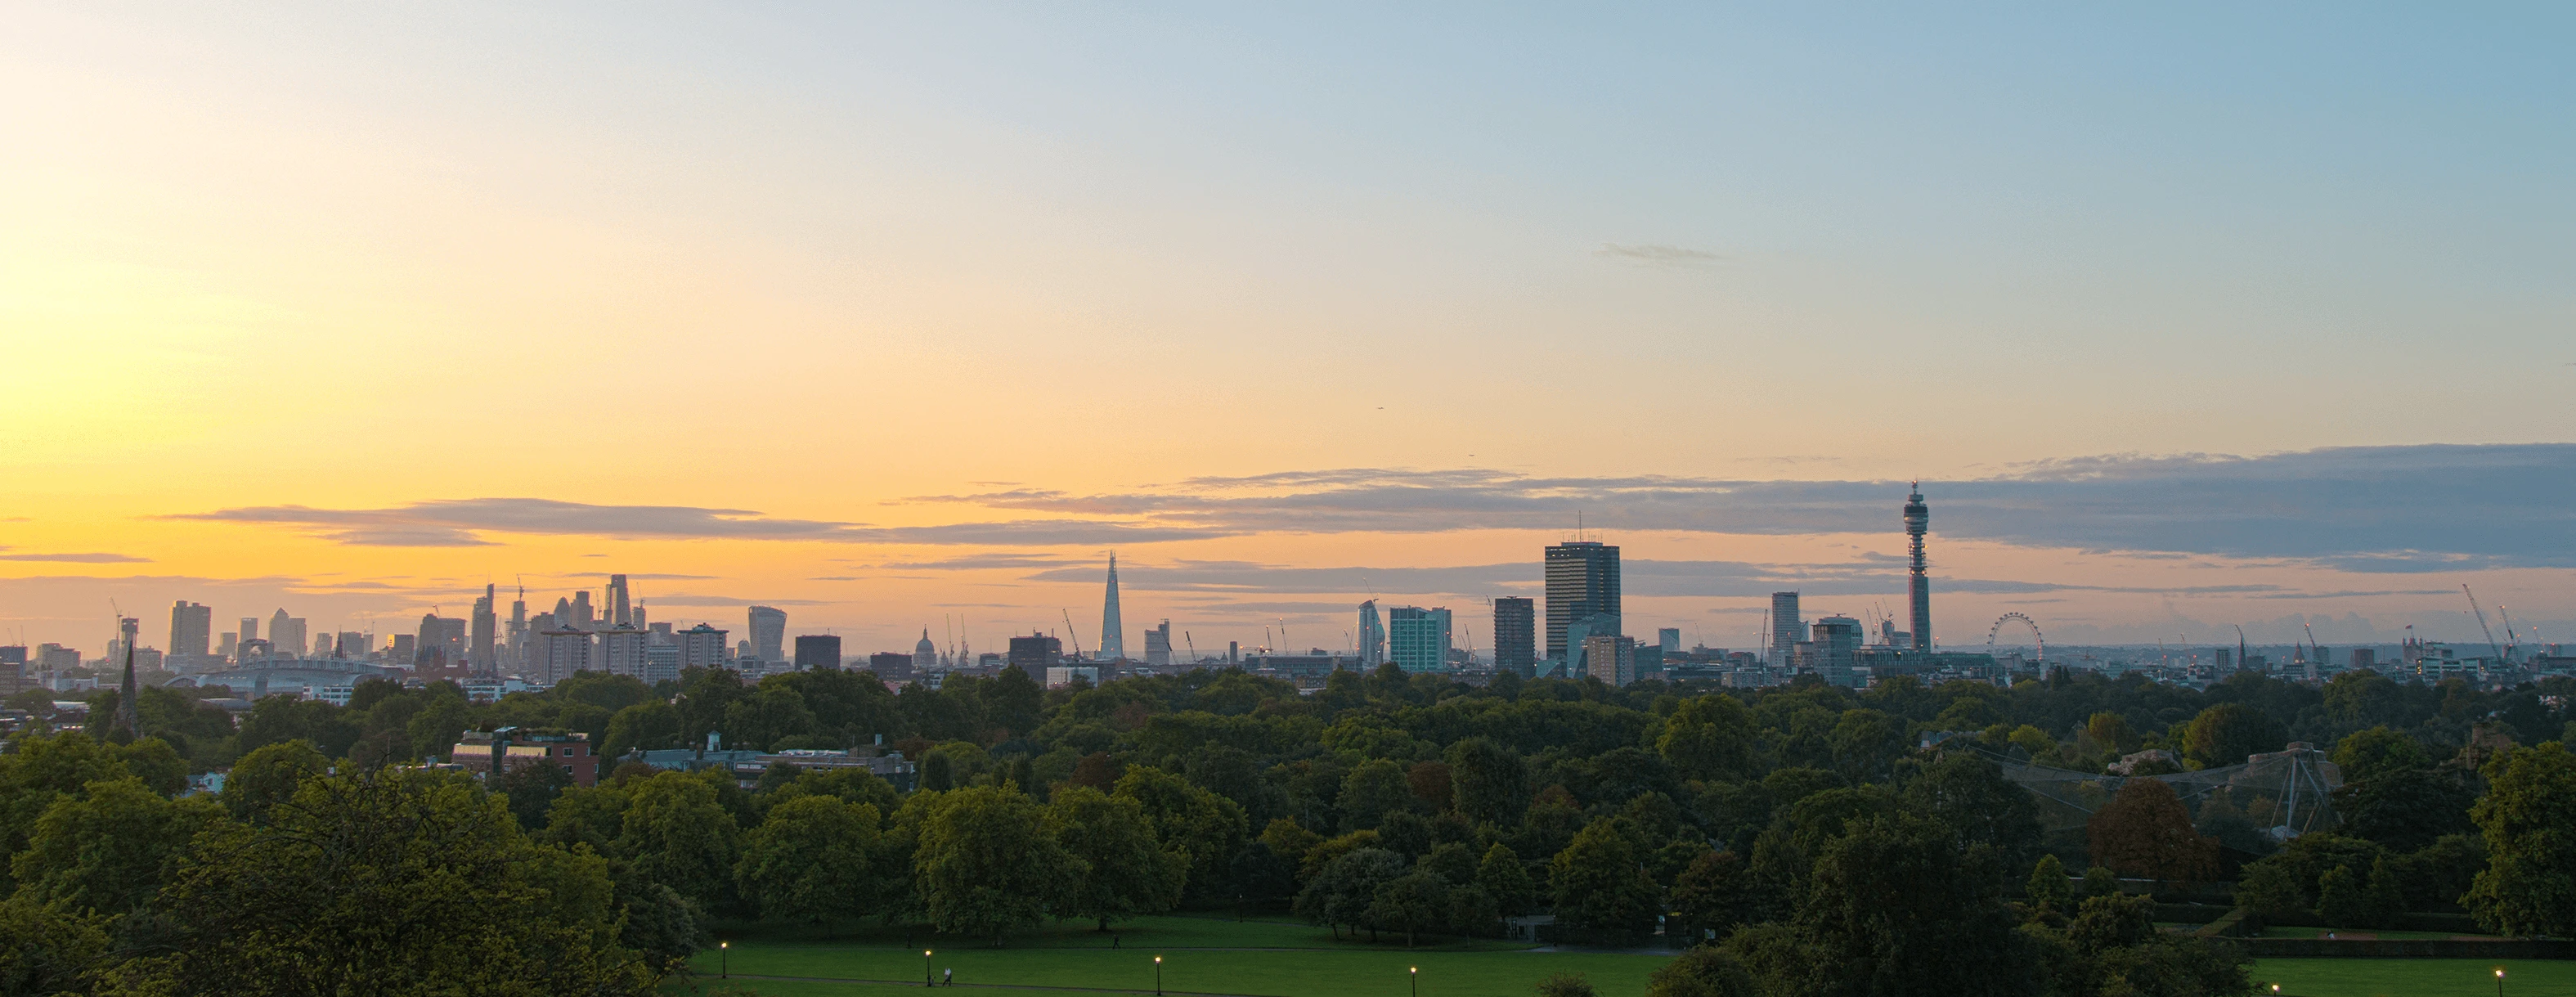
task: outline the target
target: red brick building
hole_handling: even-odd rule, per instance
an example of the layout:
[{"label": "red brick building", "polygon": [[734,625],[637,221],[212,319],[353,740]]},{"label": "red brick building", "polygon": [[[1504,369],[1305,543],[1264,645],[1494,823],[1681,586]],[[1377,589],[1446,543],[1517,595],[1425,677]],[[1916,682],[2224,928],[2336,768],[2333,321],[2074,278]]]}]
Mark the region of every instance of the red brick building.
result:
[{"label": "red brick building", "polygon": [[506,727],[491,731],[467,731],[453,749],[450,760],[483,779],[531,765],[552,764],[569,770],[574,786],[593,786],[597,778],[599,761],[584,733],[551,729]]}]

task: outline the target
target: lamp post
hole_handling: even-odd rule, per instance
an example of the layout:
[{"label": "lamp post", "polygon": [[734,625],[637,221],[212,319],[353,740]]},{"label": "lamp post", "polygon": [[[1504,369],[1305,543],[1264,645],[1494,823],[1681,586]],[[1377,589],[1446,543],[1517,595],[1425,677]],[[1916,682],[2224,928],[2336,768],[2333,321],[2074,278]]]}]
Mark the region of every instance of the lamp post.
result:
[{"label": "lamp post", "polygon": [[719,942],[722,978],[729,979],[729,939]]},{"label": "lamp post", "polygon": [[934,979],[931,959],[933,955],[933,950],[924,950],[925,962],[925,987],[930,987],[934,985]]},{"label": "lamp post", "polygon": [[1409,967],[1409,978],[1413,997],[1418,997],[1418,967]]},{"label": "lamp post", "polygon": [[2498,997],[2503,997],[2503,980],[2506,972],[2500,967],[2494,969],[2494,975],[2496,980]]},{"label": "lamp post", "polygon": [[1157,997],[1161,997],[1163,993],[1161,971],[1163,960],[1162,956],[1158,955],[1153,958],[1155,967],[1156,985],[1156,991]]}]

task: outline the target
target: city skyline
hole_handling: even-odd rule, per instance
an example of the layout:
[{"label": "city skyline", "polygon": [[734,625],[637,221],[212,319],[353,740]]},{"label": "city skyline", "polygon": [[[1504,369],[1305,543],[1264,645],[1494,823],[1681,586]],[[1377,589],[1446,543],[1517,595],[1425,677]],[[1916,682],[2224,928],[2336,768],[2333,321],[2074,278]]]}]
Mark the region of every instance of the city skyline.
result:
[{"label": "city skyline", "polygon": [[[1527,555],[1586,525],[1627,551],[1630,633],[1671,625],[1714,646],[1758,646],[1768,592],[1798,588],[1818,612],[1906,611],[1905,547],[1884,496],[1920,478],[1932,503],[1941,643],[1964,647],[2005,612],[2031,613],[2069,641],[2231,640],[2234,624],[2275,639],[2476,638],[2461,583],[2557,640],[2576,632],[2576,552],[2555,501],[2576,485],[2569,267],[2564,11],[2467,20],[2422,11],[2235,12],[2220,32],[2194,11],[1536,11],[1208,11],[1137,22],[1095,11],[617,9],[416,12],[317,8],[262,21],[185,8],[36,8],[0,44],[0,106],[28,151],[0,166],[0,327],[15,378],[0,399],[0,627],[14,640],[101,645],[116,611],[202,601],[222,620],[289,607],[318,634],[403,632],[426,611],[464,618],[486,585],[566,591],[623,570],[665,618],[732,619],[759,603],[881,649],[962,612],[979,647],[1088,616],[1104,552],[1119,549],[1127,615],[1250,642],[1268,622],[1339,645],[1358,601],[1464,608],[1536,590]],[[1628,379],[1559,419],[1567,352]]]}]

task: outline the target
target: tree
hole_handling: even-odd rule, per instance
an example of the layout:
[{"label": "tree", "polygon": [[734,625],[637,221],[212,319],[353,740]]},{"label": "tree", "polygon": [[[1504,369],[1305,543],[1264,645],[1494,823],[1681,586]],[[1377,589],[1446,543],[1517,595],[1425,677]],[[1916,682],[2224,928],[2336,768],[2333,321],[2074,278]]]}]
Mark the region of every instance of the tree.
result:
[{"label": "tree", "polygon": [[0,902],[0,993],[35,995],[88,993],[103,956],[108,952],[111,940],[105,917],[84,913],[65,902],[41,903],[32,893],[20,892]]},{"label": "tree", "polygon": [[1099,931],[1107,931],[1113,920],[1166,910],[1178,903],[1191,866],[1188,854],[1167,849],[1156,837],[1141,805],[1134,798],[1110,796],[1089,787],[1068,785],[1056,793],[1048,811],[1049,825],[1065,850],[1086,866],[1069,892],[1058,913],[1095,920]]},{"label": "tree", "polygon": [[2042,833],[2032,792],[2005,777],[2000,767],[1980,756],[1956,751],[1923,768],[1919,776],[1906,787],[1903,798],[1915,810],[1953,828],[1962,847],[1986,846],[1995,849],[1997,862],[2017,869],[2037,851]]},{"label": "tree", "polygon": [[1386,812],[1413,806],[1414,799],[1403,766],[1385,759],[1372,759],[1352,770],[1335,802],[1343,816],[1343,830],[1375,829]]},{"label": "tree", "polygon": [[997,947],[1008,928],[1036,924],[1080,882],[1084,864],[1047,833],[1045,810],[1026,795],[1004,787],[981,786],[950,791],[938,797],[924,818],[914,858],[915,888],[933,925],[944,931],[990,934]]},{"label": "tree", "polygon": [[1362,847],[1340,855],[1324,866],[1298,895],[1294,909],[1297,915],[1338,930],[1338,926],[1369,927],[1373,935],[1378,925],[1368,915],[1381,887],[1410,872],[1402,856],[1382,849]]},{"label": "tree", "polygon": [[1113,795],[1137,801],[1165,849],[1186,855],[1189,861],[1188,892],[1202,896],[1221,896],[1229,863],[1247,833],[1248,819],[1239,805],[1173,774],[1145,766],[1133,766],[1117,781]]},{"label": "tree", "polygon": [[1475,875],[1475,883],[1494,901],[1501,916],[1510,917],[1526,914],[1536,902],[1536,887],[1519,857],[1508,847],[1499,842],[1489,847],[1479,861]]},{"label": "tree", "polygon": [[1407,947],[1414,946],[1419,931],[1439,925],[1449,911],[1449,886],[1429,871],[1417,868],[1382,885],[1374,893],[1364,915],[1372,926],[1405,931]]},{"label": "tree", "polygon": [[1550,885],[1559,924],[1612,944],[1632,944],[1650,935],[1660,909],[1661,889],[1643,873],[1638,854],[1615,819],[1603,819],[1586,826],[1550,863]]},{"label": "tree", "polygon": [[1656,970],[1650,977],[1646,993],[1647,997],[1759,997],[1761,991],[1752,974],[1734,957],[1713,946],[1697,945],[1688,949]]},{"label": "tree", "polygon": [[1961,854],[1947,827],[1923,817],[1901,812],[1860,818],[1821,849],[1811,875],[1812,884],[1790,925],[1806,942],[1780,958],[1789,978],[1772,980],[1774,991],[1867,995],[1983,993],[2014,994],[2033,990],[2031,957],[2000,898],[1996,869],[1975,857]]},{"label": "tree", "polygon": [[492,782],[493,788],[507,799],[511,810],[524,829],[535,830],[545,826],[548,810],[565,789],[572,787],[574,780],[570,770],[559,764],[539,763],[511,768]]},{"label": "tree", "polygon": [[743,897],[761,917],[819,923],[850,919],[870,912],[880,892],[873,871],[879,845],[879,812],[872,804],[852,804],[832,795],[804,795],[771,807],[761,823],[746,834],[734,872]]},{"label": "tree", "polygon": [[2228,702],[2208,707],[2193,719],[2184,736],[2184,752],[2187,758],[2210,767],[2240,764],[2251,754],[2281,750],[2287,734],[2280,723],[2262,711],[2242,703]]},{"label": "tree", "polygon": [[37,821],[27,848],[12,859],[12,874],[36,904],[59,903],[81,913],[120,917],[140,908],[161,888],[164,871],[198,831],[225,816],[221,807],[205,799],[167,800],[147,789],[139,778],[129,777],[91,783],[83,795],[60,797]]},{"label": "tree", "polygon": [[499,799],[460,779],[436,773],[384,771],[306,781],[259,826],[221,821],[196,837],[152,909],[156,933],[145,955],[113,969],[118,992],[299,994],[340,992],[357,980],[374,993],[448,992],[505,995],[643,995],[652,992],[656,973],[616,941],[617,912],[603,858],[533,845]]},{"label": "tree", "polygon": [[1520,754],[1488,738],[1471,736],[1453,743],[1445,754],[1450,764],[1454,806],[1471,820],[1507,825],[1518,821],[1529,800],[1527,765]]},{"label": "tree", "polygon": [[729,702],[724,709],[724,730],[729,742],[744,748],[767,750],[786,738],[809,734],[814,730],[816,721],[801,695],[785,684],[764,683],[748,694]]},{"label": "tree", "polygon": [[2436,761],[2415,738],[2393,731],[2383,724],[2345,736],[2331,753],[2347,784],[2371,779],[2397,771],[2430,769]]},{"label": "tree", "polygon": [[2128,779],[2111,801],[2096,812],[2086,823],[2092,860],[2121,875],[2173,882],[2203,882],[2217,875],[2217,842],[2199,835],[2192,823],[2189,811],[2167,783],[2153,778]]},{"label": "tree", "polygon": [[1903,719],[1872,709],[1845,710],[1828,735],[1828,741],[1837,769],[1854,780],[1877,778],[1884,775],[1893,759],[1906,751]]},{"label": "tree", "polygon": [[667,702],[656,699],[620,708],[610,719],[601,751],[603,757],[612,761],[631,751],[667,750],[682,747],[682,719],[679,711]]},{"label": "tree", "polygon": [[1535,985],[1534,989],[1538,997],[1595,997],[1596,991],[1583,974],[1559,972],[1552,974]]},{"label": "tree", "polygon": [[2027,882],[2026,894],[2034,908],[2043,912],[2066,913],[2072,909],[2073,895],[2072,885],[2059,859],[2053,854],[2044,854],[2037,862]]},{"label": "tree", "polygon": [[1743,861],[1733,852],[1709,851],[1698,856],[1677,878],[1671,894],[1671,906],[1678,917],[1673,927],[1685,937],[1701,937],[1712,941],[1725,939],[1739,925],[1752,919],[1759,911],[1758,892]]},{"label": "tree", "polygon": [[2339,832],[2372,840],[2399,852],[2419,851],[2444,835],[2469,832],[2474,827],[2468,815],[2476,796],[2453,771],[2385,765],[2371,767],[2372,776],[2347,783],[2333,792],[2334,810],[2343,822]]},{"label": "tree", "polygon": [[2471,811],[2490,855],[2486,870],[2478,874],[2462,902],[2484,927],[2512,936],[2576,937],[2576,833],[2576,759],[2558,742],[2545,742],[2534,747],[2509,751],[2489,761],[2484,772],[2491,788]]},{"label": "tree", "polygon": [[627,787],[618,835],[611,847],[614,853],[630,862],[638,873],[671,889],[703,909],[716,909],[725,900],[733,879],[738,829],[735,820],[717,800],[716,790],[705,780],[677,772],[663,772]]},{"label": "tree", "polygon": [[1663,734],[1656,741],[1657,752],[1685,778],[1705,780],[1734,780],[1751,775],[1757,728],[1741,702],[1726,694],[1707,694],[1684,701],[1666,721]]},{"label": "tree", "polygon": [[262,822],[269,809],[292,798],[304,780],[326,776],[331,762],[307,741],[296,739],[255,748],[237,761],[226,778],[221,796],[222,802],[235,818],[254,823]]}]

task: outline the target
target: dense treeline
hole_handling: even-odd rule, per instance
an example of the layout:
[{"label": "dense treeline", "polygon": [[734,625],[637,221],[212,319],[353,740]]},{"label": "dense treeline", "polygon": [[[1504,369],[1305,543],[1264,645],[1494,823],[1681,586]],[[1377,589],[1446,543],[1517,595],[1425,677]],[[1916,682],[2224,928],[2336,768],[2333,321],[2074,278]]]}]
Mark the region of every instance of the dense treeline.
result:
[{"label": "dense treeline", "polygon": [[[2120,893],[2114,875],[2205,881],[2245,864],[2246,903],[2276,917],[2362,922],[2461,901],[2501,931],[2573,935],[2560,831],[2576,802],[2576,767],[2555,744],[2567,726],[2565,688],[2487,692],[2348,673],[2317,689],[2243,675],[2204,691],[2064,672],[2006,687],[1888,680],[1865,692],[1808,685],[1733,693],[1506,677],[1483,689],[1387,668],[1311,691],[1230,670],[1044,691],[1017,673],[890,690],[866,672],[801,672],[745,684],[729,670],[694,671],[661,687],[587,672],[546,692],[472,704],[452,685],[363,684],[348,707],[272,696],[236,724],[170,690],[143,694],[144,741],[101,745],[80,734],[20,736],[0,762],[0,847],[8,851],[0,991],[191,989],[193,981],[360,970],[386,980],[473,979],[475,992],[644,992],[719,921],[901,921],[994,938],[1051,918],[1095,924],[1185,905],[1270,904],[1381,944],[1502,931],[1505,917],[1553,913],[1559,938],[1602,945],[1642,945],[1656,932],[1710,941],[1659,976],[1657,993],[2241,992],[2244,968],[2223,943],[2155,932],[2150,901]],[[2343,828],[2274,847],[2259,800],[2185,804],[2160,782],[2137,779],[2074,834],[2044,835],[2035,802],[1990,760],[1995,754],[2092,772],[2128,753],[2168,748],[2185,768],[2229,765],[2296,739],[2331,747],[2346,773]],[[626,751],[702,744],[711,732],[731,747],[833,749],[884,740],[919,763],[920,791],[904,793],[866,773],[772,769],[749,791],[725,774],[615,765]],[[553,769],[524,769],[487,785],[409,764],[444,754],[464,730],[506,725],[585,731],[616,767],[590,788]],[[231,767],[218,797],[180,796],[192,767]],[[1924,751],[1924,731],[1976,733]]]}]

